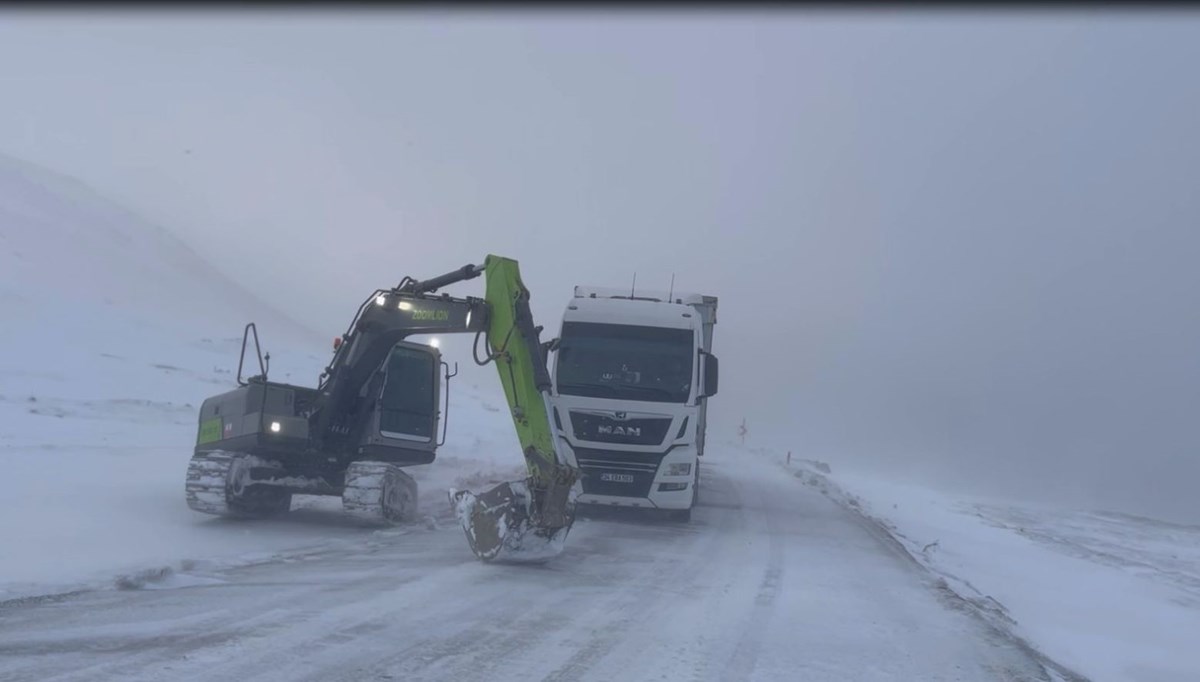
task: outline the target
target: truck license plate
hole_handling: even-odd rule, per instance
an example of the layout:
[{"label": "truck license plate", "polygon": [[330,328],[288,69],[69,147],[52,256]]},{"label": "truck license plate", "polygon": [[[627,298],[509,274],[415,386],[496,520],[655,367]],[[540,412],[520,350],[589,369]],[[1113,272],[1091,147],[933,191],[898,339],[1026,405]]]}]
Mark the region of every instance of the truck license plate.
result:
[{"label": "truck license plate", "polygon": [[600,478],[601,481],[623,483],[630,483],[634,482],[634,476],[630,474],[608,473],[601,473]]}]

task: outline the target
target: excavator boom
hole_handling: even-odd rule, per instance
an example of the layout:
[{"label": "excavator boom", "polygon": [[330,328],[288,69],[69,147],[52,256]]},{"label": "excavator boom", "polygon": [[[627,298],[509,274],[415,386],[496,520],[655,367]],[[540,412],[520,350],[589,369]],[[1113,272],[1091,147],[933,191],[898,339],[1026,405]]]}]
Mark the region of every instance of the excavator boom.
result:
[{"label": "excavator boom", "polygon": [[464,491],[450,491],[451,500],[474,553],[483,560],[537,561],[552,557],[560,551],[574,519],[574,487],[579,472],[562,460],[556,449],[548,400],[552,384],[529,305],[530,294],[521,280],[516,260],[490,255],[485,259],[486,301],[490,312],[486,336],[487,362],[495,362],[529,473],[524,481],[503,483],[479,495]]},{"label": "excavator boom", "polygon": [[538,330],[534,327],[529,305],[529,293],[521,281],[516,261],[490,255],[485,262],[486,290],[485,300],[492,312],[487,333],[490,358],[496,362],[498,371],[512,414],[514,424],[532,476],[542,478],[557,460],[549,412],[544,397],[551,389],[551,380],[541,351]]}]

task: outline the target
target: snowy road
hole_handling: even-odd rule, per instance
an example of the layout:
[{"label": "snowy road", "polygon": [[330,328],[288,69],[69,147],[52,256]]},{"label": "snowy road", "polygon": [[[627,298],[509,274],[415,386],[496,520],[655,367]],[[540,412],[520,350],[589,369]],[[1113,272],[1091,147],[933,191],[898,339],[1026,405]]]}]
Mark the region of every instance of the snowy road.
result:
[{"label": "snowy road", "polygon": [[[473,559],[457,527],[380,532],[283,560],[207,573],[175,574],[154,589],[100,591],[0,605],[0,679],[6,680],[485,680],[1052,680],[1032,654],[976,617],[875,530],[764,458],[713,452],[705,461],[702,501],[690,526],[587,518],[577,524],[564,555],[544,567],[484,565]],[[308,509],[314,523],[340,523]]]}]

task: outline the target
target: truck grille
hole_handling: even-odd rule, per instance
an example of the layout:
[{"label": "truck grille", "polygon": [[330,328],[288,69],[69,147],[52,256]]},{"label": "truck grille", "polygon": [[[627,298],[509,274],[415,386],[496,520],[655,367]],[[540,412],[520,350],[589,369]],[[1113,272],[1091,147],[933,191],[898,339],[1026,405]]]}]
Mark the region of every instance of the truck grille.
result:
[{"label": "truck grille", "polygon": [[608,495],[628,497],[648,497],[654,478],[666,453],[637,453],[581,448],[575,448],[576,461],[583,473],[582,484],[584,494]]},{"label": "truck grille", "polygon": [[569,415],[573,430],[576,439],[594,442],[615,443],[635,445],[658,445],[663,443],[671,423],[671,418],[637,418],[620,420],[602,415],[571,411]]}]

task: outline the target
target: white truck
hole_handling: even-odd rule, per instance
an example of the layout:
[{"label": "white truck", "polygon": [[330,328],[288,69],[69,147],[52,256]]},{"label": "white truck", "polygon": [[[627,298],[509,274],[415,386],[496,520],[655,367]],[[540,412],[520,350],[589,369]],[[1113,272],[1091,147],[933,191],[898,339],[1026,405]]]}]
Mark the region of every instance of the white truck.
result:
[{"label": "white truck", "polygon": [[624,506],[666,510],[678,520],[690,520],[699,487],[699,458],[704,452],[707,399],[718,392],[718,361],[711,351],[718,298],[699,294],[642,292],[577,286],[563,316],[560,336],[548,345],[555,350],[552,404],[560,451],[582,471],[580,505]]}]

